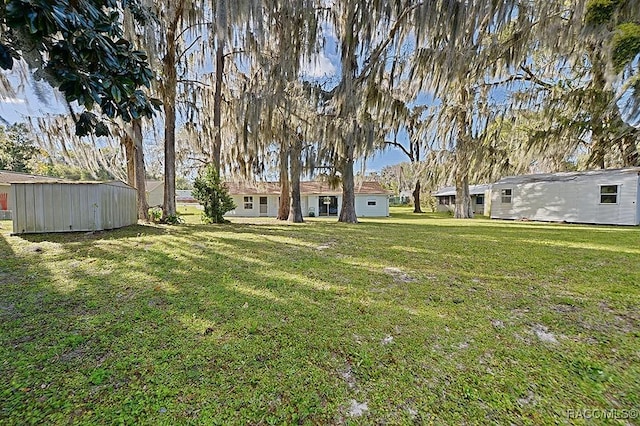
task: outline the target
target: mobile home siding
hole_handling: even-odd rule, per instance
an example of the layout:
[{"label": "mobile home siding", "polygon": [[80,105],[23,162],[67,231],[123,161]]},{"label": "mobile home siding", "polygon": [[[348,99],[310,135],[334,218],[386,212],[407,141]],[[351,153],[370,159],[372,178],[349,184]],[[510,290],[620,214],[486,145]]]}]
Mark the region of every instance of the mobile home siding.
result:
[{"label": "mobile home siding", "polygon": [[[555,180],[523,181],[505,179],[494,184],[492,188],[491,211],[491,219],[524,219],[544,221],[560,221],[578,223],[633,225],[639,225],[638,206],[638,172],[623,169],[606,172],[567,174],[567,178]],[[601,204],[601,186],[617,185],[617,203]],[[502,191],[511,189],[511,202],[503,202]]]},{"label": "mobile home siding", "polygon": [[137,222],[136,200],[136,192],[133,188],[115,183],[13,183],[11,187],[11,196],[14,201],[13,220],[13,230],[14,234],[34,233],[88,231],[111,229],[133,224]]}]

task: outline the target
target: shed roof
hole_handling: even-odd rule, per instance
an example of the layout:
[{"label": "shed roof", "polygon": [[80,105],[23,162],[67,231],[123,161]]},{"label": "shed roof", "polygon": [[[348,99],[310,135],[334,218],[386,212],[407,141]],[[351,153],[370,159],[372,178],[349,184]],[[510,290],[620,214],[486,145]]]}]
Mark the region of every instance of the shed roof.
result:
[{"label": "shed roof", "polygon": [[556,182],[571,181],[579,178],[605,176],[610,175],[610,176],[632,174],[640,174],[640,167],[630,167],[632,168],[610,169],[603,169],[574,172],[565,172],[538,174],[511,176],[505,177],[496,182],[496,184],[516,184],[542,182]]},{"label": "shed roof", "polygon": [[[481,185],[469,185],[469,191],[470,195],[483,195],[486,191],[490,189],[490,184],[483,184]],[[432,195],[434,196],[447,196],[456,195],[456,186],[448,186],[450,187],[445,187],[439,190]]]},{"label": "shed roof", "polygon": [[44,183],[73,182],[69,180],[61,178],[46,176],[36,175],[24,173],[2,170],[0,170],[0,183],[10,184],[13,183],[30,183],[35,182]]},{"label": "shed roof", "polygon": [[[245,183],[227,182],[227,186],[230,194],[235,195],[253,194],[270,195],[280,195],[280,186],[279,182],[267,182]],[[327,182],[314,181],[300,182],[300,191],[302,195],[327,194],[342,194],[342,189],[340,185],[336,188],[331,188]],[[383,189],[379,182],[371,181],[366,181],[355,185],[355,194],[388,195],[393,192]]]}]

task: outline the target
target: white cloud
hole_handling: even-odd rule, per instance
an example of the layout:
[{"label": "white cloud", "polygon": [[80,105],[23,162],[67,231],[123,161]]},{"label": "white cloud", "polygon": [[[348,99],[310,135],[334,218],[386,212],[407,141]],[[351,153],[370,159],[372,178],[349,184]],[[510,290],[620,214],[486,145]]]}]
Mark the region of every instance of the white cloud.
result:
[{"label": "white cloud", "polygon": [[319,55],[315,55],[307,62],[302,64],[301,69],[301,74],[308,77],[317,78],[326,77],[334,75],[336,72],[336,67],[322,51]]}]

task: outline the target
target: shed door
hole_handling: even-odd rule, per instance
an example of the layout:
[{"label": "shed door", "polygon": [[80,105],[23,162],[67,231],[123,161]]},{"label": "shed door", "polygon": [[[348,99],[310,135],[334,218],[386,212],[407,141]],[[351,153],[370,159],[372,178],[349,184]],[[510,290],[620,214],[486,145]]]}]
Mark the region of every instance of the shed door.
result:
[{"label": "shed door", "polygon": [[260,208],[259,212],[260,216],[267,216],[268,210],[268,201],[267,197],[260,197],[260,203],[259,201]]}]

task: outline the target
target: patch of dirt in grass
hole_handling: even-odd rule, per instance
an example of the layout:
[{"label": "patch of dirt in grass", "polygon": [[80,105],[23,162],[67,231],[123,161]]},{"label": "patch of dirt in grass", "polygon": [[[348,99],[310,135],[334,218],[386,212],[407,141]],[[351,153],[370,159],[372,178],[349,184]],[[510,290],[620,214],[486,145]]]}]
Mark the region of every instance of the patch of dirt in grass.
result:
[{"label": "patch of dirt in grass", "polygon": [[494,328],[499,329],[504,328],[504,324],[503,321],[497,320],[498,319],[495,319],[491,320],[491,323]]},{"label": "patch of dirt in grass", "polygon": [[532,330],[539,340],[545,343],[557,344],[558,342],[554,334],[548,331],[548,327],[539,324],[535,324],[532,328]]},{"label": "patch of dirt in grass", "polygon": [[393,336],[389,335],[386,335],[381,341],[381,343],[383,346],[392,343],[394,339]]},{"label": "patch of dirt in grass", "polygon": [[22,316],[19,310],[15,308],[15,304],[9,303],[0,302],[0,317],[3,321],[19,319]]},{"label": "patch of dirt in grass", "polygon": [[347,414],[351,417],[359,417],[366,413],[368,410],[368,404],[365,402],[361,403],[359,402],[354,399],[350,400],[350,405],[347,410]]},{"label": "patch of dirt in grass", "polygon": [[342,379],[346,382],[349,389],[353,389],[355,388],[357,383],[352,370],[350,364],[346,364],[345,368],[341,371],[340,370],[340,375]]},{"label": "patch of dirt in grass", "polygon": [[84,347],[80,346],[78,347],[73,349],[62,354],[59,359],[63,362],[68,362],[73,361],[77,359],[81,359],[85,356],[87,351]]},{"label": "patch of dirt in grass", "polygon": [[531,391],[529,391],[526,396],[517,399],[518,404],[524,407],[525,406],[533,406],[537,405],[539,398]]},{"label": "patch of dirt in grass", "polygon": [[395,267],[387,267],[382,271],[386,274],[391,276],[395,282],[400,283],[409,283],[417,281],[416,278],[412,277],[403,271],[399,268]]},{"label": "patch of dirt in grass", "polygon": [[36,337],[29,335],[25,335],[27,336],[22,336],[16,339],[12,340],[9,344],[13,346],[14,349],[18,349],[21,344],[29,342],[34,340],[35,338]]},{"label": "patch of dirt in grass", "polygon": [[334,240],[330,240],[326,242],[318,245],[317,247],[316,245],[316,250],[322,251],[325,250],[332,248],[336,241]]},{"label": "patch of dirt in grass", "polygon": [[563,314],[567,314],[577,312],[581,309],[580,308],[572,305],[564,304],[558,304],[556,305],[551,305],[550,309],[558,313]]}]

